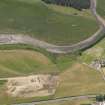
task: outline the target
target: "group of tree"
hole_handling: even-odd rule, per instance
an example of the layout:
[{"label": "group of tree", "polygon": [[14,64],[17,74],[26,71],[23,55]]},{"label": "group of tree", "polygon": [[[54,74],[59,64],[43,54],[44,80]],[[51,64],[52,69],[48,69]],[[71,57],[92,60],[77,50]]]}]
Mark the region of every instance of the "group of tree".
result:
[{"label": "group of tree", "polygon": [[105,101],[105,95],[98,95],[97,94],[96,99],[97,102],[101,102]]},{"label": "group of tree", "polygon": [[88,9],[90,6],[90,0],[41,0],[49,4],[55,4],[65,6],[72,7],[80,10],[84,9]]}]

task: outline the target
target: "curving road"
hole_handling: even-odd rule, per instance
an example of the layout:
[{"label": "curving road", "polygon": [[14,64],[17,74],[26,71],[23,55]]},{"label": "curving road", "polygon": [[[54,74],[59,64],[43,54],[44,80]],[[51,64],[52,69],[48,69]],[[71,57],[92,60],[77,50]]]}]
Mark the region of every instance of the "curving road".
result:
[{"label": "curving road", "polygon": [[96,19],[100,27],[98,31],[95,33],[89,38],[85,40],[73,45],[63,46],[59,46],[47,43],[48,42],[41,41],[29,36],[30,35],[17,35],[1,34],[0,37],[0,44],[16,44],[20,43],[23,44],[27,44],[31,45],[35,47],[39,47],[45,49],[50,52],[55,53],[69,53],[79,50],[84,49],[94,44],[95,43],[104,36],[105,30],[105,20],[101,17],[100,17],[96,11],[96,7],[97,3],[96,0],[90,0],[91,2],[91,4],[90,9],[92,13]]}]

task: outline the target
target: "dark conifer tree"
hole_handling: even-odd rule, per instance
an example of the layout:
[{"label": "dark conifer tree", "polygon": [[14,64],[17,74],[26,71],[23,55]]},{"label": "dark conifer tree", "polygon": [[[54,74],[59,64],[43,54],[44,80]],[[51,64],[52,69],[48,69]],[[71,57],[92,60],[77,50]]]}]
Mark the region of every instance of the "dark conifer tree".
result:
[{"label": "dark conifer tree", "polygon": [[52,4],[50,3],[64,6],[69,6],[80,10],[84,9],[88,9],[90,6],[90,0],[41,0],[47,3]]}]

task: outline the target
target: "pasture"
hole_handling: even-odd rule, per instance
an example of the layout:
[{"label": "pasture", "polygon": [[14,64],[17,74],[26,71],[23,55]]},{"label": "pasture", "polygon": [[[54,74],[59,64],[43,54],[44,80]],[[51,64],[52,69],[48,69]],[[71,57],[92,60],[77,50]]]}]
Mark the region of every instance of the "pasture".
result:
[{"label": "pasture", "polygon": [[[73,44],[85,39],[89,37],[94,33],[95,33],[98,28],[98,26],[95,19],[93,18],[92,14],[88,12],[75,10],[71,8],[68,8],[68,11],[74,11],[69,13],[72,13],[70,14],[65,14],[61,12],[59,12],[59,5],[56,9],[56,10],[50,8],[50,5],[48,6],[45,4],[40,0],[32,0],[28,1],[22,0],[0,0],[0,33],[13,34],[27,34],[33,36],[38,39],[46,41],[52,43],[60,45],[69,44]],[[65,8],[62,8],[62,11],[65,11]],[[57,11],[58,9],[58,13]],[[87,11],[89,11],[88,9]]]},{"label": "pasture", "polygon": [[71,67],[66,70],[62,73],[60,75],[60,83],[56,92],[54,96],[55,97],[59,97],[74,96],[82,95],[93,94],[100,94],[105,92],[105,83],[102,77],[101,78],[101,74],[97,71],[94,71],[96,70],[90,68],[85,65],[78,63],[75,64]]},{"label": "pasture", "polygon": [[105,17],[105,0],[97,0],[97,11],[104,19]]},{"label": "pasture", "polygon": [[52,63],[52,61],[42,54],[34,51],[22,50],[1,50],[0,53],[0,77],[7,77],[20,76],[36,74],[43,73],[57,73],[59,71],[56,66],[56,65]]}]

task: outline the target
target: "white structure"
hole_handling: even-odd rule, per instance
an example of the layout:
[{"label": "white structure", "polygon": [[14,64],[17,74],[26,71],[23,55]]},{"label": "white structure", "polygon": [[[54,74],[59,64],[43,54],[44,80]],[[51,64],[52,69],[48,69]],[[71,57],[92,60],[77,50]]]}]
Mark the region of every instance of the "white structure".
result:
[{"label": "white structure", "polygon": [[101,102],[98,102],[94,104],[91,105],[105,105],[105,101]]}]

